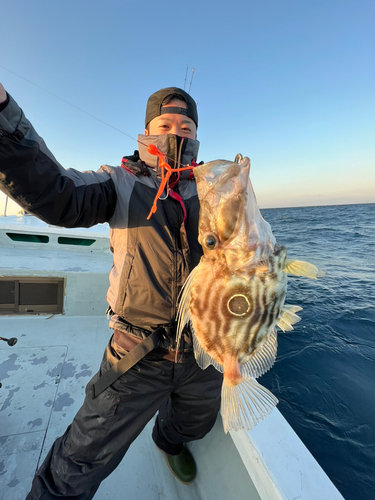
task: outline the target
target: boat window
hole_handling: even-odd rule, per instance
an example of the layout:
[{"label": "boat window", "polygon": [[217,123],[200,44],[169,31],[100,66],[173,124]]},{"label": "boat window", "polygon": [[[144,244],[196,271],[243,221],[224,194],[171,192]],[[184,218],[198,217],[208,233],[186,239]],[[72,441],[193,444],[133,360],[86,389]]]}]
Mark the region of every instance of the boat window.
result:
[{"label": "boat window", "polygon": [[26,306],[30,304],[45,305],[52,305],[57,303],[58,297],[58,283],[25,283],[19,282],[19,304],[23,306],[24,305]]},{"label": "boat window", "polygon": [[30,277],[4,277],[0,279],[0,314],[35,314],[48,313],[59,314],[63,313],[64,278],[60,278],[42,277],[38,278]]},{"label": "boat window", "polygon": [[45,235],[30,234],[20,233],[6,233],[7,236],[13,241],[21,242],[36,243],[48,243],[49,241],[49,237]]},{"label": "boat window", "polygon": [[58,237],[58,242],[59,244],[68,245],[89,246],[90,246],[96,241],[95,239],[83,238],[63,237]]},{"label": "boat window", "polygon": [[14,281],[2,281],[0,284],[0,304],[8,305],[9,304],[13,304],[14,302]]}]

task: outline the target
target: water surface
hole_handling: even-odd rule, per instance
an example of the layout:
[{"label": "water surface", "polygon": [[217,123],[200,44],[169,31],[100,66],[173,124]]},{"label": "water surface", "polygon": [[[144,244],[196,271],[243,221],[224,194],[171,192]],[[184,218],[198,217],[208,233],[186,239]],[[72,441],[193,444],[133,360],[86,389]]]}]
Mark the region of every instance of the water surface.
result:
[{"label": "water surface", "polygon": [[317,281],[296,277],[289,277],[286,303],[300,305],[302,321],[296,325],[293,333],[279,333],[279,349],[276,364],[260,381],[280,399],[279,409],[343,495],[346,500],[373,500],[375,488],[375,311],[375,204],[271,209],[262,210],[263,216],[271,225],[278,242],[288,248],[288,257],[309,261],[325,271],[326,275]]}]

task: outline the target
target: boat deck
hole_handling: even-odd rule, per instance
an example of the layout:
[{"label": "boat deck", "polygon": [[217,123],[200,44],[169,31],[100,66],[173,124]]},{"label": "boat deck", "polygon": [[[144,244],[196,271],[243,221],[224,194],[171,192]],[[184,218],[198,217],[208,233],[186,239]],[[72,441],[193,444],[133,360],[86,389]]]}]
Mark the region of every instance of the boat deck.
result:
[{"label": "boat deck", "polygon": [[[7,338],[18,337],[18,343],[12,347],[0,341],[0,492],[0,500],[25,500],[35,472],[55,439],[64,432],[82,403],[86,384],[97,370],[111,333],[104,312],[107,306],[105,298],[108,287],[108,273],[112,264],[112,256],[109,250],[108,224],[88,229],[65,229],[47,225],[31,216],[0,218],[0,335]],[[196,482],[188,486],[182,485],[171,474],[162,455],[150,439],[153,422],[149,423],[130,448],[119,467],[103,482],[95,496],[95,500],[111,499],[178,500],[343,500],[340,494],[277,409],[249,431],[234,431],[224,434],[220,416],[212,431],[202,440],[188,444],[199,466]],[[63,314],[42,314],[36,306],[49,303],[49,292],[36,291],[43,280],[63,282]]]},{"label": "boat deck", "polygon": [[[24,500],[30,488],[33,475],[55,439],[65,431],[83,401],[85,386],[98,367],[110,334],[106,317],[66,317],[61,316],[0,316],[0,336],[18,338],[18,343],[11,348],[4,342],[0,342],[0,378],[2,385],[0,392],[0,500]],[[151,421],[131,447],[120,465],[112,475],[103,482],[95,497],[99,500],[119,497],[118,491],[126,489],[126,499],[158,500],[213,499],[260,500],[248,473],[229,434],[224,435],[220,417],[213,431],[204,439],[189,445],[197,461],[198,475],[194,484],[187,486],[181,484],[171,475],[163,457],[152,442],[151,433],[153,423]],[[231,462],[228,468],[228,456]]]}]

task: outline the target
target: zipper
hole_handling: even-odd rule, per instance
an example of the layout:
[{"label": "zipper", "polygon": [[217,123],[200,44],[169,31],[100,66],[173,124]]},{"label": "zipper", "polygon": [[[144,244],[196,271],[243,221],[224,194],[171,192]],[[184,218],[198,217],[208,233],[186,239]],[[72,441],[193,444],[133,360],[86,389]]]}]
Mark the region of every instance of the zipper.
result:
[{"label": "zipper", "polygon": [[[179,243],[177,240],[177,233],[176,236],[172,230],[173,237],[174,251],[174,281],[172,289],[173,291],[172,303],[173,311],[173,318],[175,322],[177,310],[178,291],[177,293],[178,287],[177,271],[178,261],[178,255],[180,251],[181,251],[181,257],[184,258],[184,255],[182,249],[179,249]],[[179,165],[180,163],[182,153],[182,149],[184,142],[184,138],[182,138],[177,150],[177,146],[176,148],[175,162]],[[180,234],[180,229],[181,225],[178,220],[179,227],[178,228],[178,234]],[[184,222],[184,213],[182,213],[182,225]],[[180,210],[183,212],[182,206],[180,204]],[[176,139],[176,147],[177,145],[177,137]],[[178,176],[180,175],[178,172]],[[169,190],[169,186],[167,189]]]}]

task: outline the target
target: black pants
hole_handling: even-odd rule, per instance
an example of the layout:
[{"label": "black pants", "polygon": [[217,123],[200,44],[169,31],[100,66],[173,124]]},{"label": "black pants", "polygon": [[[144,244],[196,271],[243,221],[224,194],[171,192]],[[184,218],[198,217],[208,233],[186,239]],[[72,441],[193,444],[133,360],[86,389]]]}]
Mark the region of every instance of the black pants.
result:
[{"label": "black pants", "polygon": [[110,387],[92,400],[91,385],[110,366],[105,355],[99,371],[87,385],[85,401],[63,436],[57,439],[34,478],[32,488],[26,500],[49,500],[63,497],[78,500],[87,500],[93,498],[101,482],[117,467],[131,444],[159,409],[159,413],[153,431],[153,438],[158,447],[170,454],[178,454],[182,449],[182,443],[202,438],[210,431],[214,424],[219,410],[222,376],[218,371],[211,366],[202,371],[196,363],[193,354],[189,355],[183,363],[176,364],[161,358],[157,351],[153,351],[136,365],[123,375]]}]

